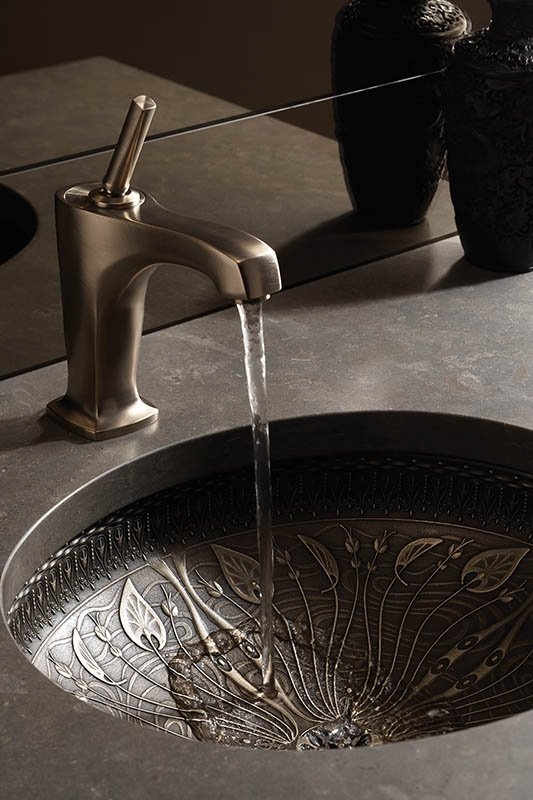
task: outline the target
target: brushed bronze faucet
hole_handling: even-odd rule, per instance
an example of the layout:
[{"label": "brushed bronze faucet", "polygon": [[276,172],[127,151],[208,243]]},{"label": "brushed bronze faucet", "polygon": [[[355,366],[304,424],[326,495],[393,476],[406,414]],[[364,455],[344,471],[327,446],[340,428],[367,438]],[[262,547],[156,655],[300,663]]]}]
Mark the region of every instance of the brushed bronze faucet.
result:
[{"label": "brushed bronze faucet", "polygon": [[56,192],[56,221],[68,373],[67,394],[48,404],[48,411],[56,421],[83,437],[96,440],[118,436],[155,422],[159,411],[139,397],[136,376],[148,280],[159,264],[168,263],[197,269],[211,278],[222,297],[241,302],[263,299],[282,288],[279,267],[275,251],[258,238],[236,229],[175,215],[159,205],[153,197],[129,185],[156,106],[151,98],[141,94],[133,100],[102,184],[82,184]]}]

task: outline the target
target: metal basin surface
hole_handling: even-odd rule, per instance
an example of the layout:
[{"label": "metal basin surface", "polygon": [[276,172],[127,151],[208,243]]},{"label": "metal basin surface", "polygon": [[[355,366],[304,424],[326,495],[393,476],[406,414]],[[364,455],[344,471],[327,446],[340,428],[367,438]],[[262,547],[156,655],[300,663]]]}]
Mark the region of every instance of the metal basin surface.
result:
[{"label": "metal basin surface", "polygon": [[[254,522],[254,494],[250,467],[245,465],[182,482],[134,502],[91,526],[54,553],[12,599],[8,617],[12,636],[34,666],[67,692],[114,715],[181,737],[246,747],[307,750],[364,746],[439,734],[479,725],[530,709],[533,704],[533,637],[531,633],[533,562],[530,539],[533,532],[533,478],[523,471],[479,460],[385,447],[386,435],[376,448],[353,449],[275,461],[273,472],[275,541],[275,631],[278,692],[273,698],[259,696],[261,653],[258,575]],[[141,460],[136,471],[151,468]],[[17,568],[17,552],[8,569]]]}]

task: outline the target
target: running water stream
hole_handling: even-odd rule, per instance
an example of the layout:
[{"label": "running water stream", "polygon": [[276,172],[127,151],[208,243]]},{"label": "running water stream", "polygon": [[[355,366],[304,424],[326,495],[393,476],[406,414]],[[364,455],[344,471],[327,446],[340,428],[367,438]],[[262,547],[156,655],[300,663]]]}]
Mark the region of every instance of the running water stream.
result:
[{"label": "running water stream", "polygon": [[255,475],[257,532],[260,569],[260,591],[261,595],[260,620],[262,643],[262,691],[267,697],[272,697],[276,694],[273,658],[273,563],[272,512],[272,493],[270,467],[270,447],[266,383],[266,364],[263,322],[263,301],[237,304],[241,323],[244,347],[246,375],[251,415]]}]

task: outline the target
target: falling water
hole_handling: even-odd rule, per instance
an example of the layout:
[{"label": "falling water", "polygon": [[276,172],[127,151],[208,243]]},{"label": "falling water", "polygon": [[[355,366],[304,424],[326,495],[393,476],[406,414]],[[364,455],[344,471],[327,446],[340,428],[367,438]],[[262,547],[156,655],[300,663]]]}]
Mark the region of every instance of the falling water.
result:
[{"label": "falling water", "polygon": [[260,571],[260,587],[261,595],[260,618],[262,641],[262,687],[264,694],[271,697],[276,694],[273,660],[273,613],[272,608],[273,590],[272,494],[270,468],[270,447],[266,385],[266,364],[264,339],[262,301],[237,304],[240,316],[245,354],[245,364],[252,425],[256,495],[256,517]]}]

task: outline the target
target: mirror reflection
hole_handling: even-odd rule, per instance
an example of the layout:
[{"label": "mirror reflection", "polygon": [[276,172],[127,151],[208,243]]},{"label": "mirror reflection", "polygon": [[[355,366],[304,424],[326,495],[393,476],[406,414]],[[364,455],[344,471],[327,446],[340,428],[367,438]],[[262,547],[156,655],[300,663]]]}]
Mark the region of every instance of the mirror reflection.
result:
[{"label": "mirror reflection", "polygon": [[[276,0],[260,5],[238,0],[222,4],[211,0],[201,4],[185,3],[170,5],[156,1],[149,6],[136,0],[128,3],[127,14],[121,4],[106,4],[105,9],[60,1],[31,8],[31,15],[23,4],[11,4],[3,19],[3,46],[0,55],[0,89],[3,96],[0,171],[113,144],[131,96],[145,92],[157,100],[160,110],[154,123],[153,133],[185,128],[259,109],[279,107],[298,99],[332,92],[331,61],[331,38],[336,22],[347,6],[338,0],[324,0],[319,4],[297,4]],[[458,0],[458,6],[469,15],[475,28],[485,25],[491,17],[487,0]],[[332,135],[321,109],[313,109],[301,120],[297,113],[291,121],[323,134]],[[408,51],[398,54],[408,72],[410,64]],[[352,0],[348,7],[364,5],[364,0]],[[392,55],[387,52],[381,56],[390,62]],[[398,5],[396,0],[381,5]]]},{"label": "mirror reflection", "polygon": [[[0,377],[65,358],[53,202],[54,193],[61,188],[102,181],[131,97],[146,83],[159,104],[133,183],[174,213],[250,232],[271,245],[278,254],[285,288],[381,259],[454,234],[456,226],[445,170],[444,73],[454,47],[464,34],[484,20],[485,6],[448,0],[352,0],[336,7],[322,25],[325,51],[319,79],[312,88],[324,90],[327,96],[288,102],[287,84],[278,83],[276,99],[286,99],[286,107],[271,113],[252,109],[274,97],[262,93],[270,77],[257,81],[257,99],[246,108],[225,97],[216,98],[184,84],[101,55],[4,75],[5,100],[11,118],[4,128],[5,146],[0,150],[1,202],[10,214],[14,200],[28,208],[29,222],[14,243],[3,237],[7,254],[2,269],[6,313],[1,326]],[[150,283],[144,319],[145,333],[223,308],[225,303],[204,276],[161,266]],[[25,291],[20,293],[20,275],[25,274]],[[297,91],[311,90],[302,81]],[[183,128],[176,127],[178,113]]]},{"label": "mirror reflection", "polygon": [[[318,114],[333,131],[336,115],[343,114],[343,102],[352,105],[366,93],[305,106],[298,110],[301,126],[289,123],[295,112],[282,112],[146,142],[135,171],[134,186],[148,193],[172,213],[250,232],[272,246],[278,255],[284,288],[290,287],[392,255],[452,234],[455,228],[447,183],[441,180],[425,220],[416,226],[382,226],[355,212],[335,139],[305,130],[306,114]],[[2,183],[34,207],[40,224],[32,243],[2,265],[4,313],[0,322],[0,377],[65,357],[61,310],[61,298],[54,216],[54,194],[62,187],[101,181],[109,165],[109,154],[105,153],[31,170],[2,179]],[[144,321],[145,333],[211,312],[227,305],[210,280],[198,272],[161,265],[150,279]],[[380,88],[370,91],[377,96],[385,90]],[[19,276],[24,275],[24,292]]]}]

